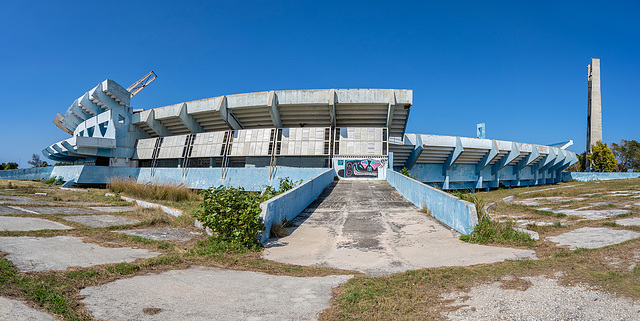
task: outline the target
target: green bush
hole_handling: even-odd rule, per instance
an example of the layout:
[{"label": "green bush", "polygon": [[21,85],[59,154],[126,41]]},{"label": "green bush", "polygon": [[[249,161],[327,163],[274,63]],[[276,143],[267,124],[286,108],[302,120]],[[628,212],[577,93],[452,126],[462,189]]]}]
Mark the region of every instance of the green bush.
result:
[{"label": "green bush", "polygon": [[43,184],[51,185],[56,181],[56,177],[51,177],[48,179],[44,180]]},{"label": "green bush", "polygon": [[417,176],[412,174],[406,167],[404,167],[398,172],[401,174],[408,177],[413,179],[417,179]]},{"label": "green bush", "polygon": [[266,228],[259,217],[261,211],[260,204],[265,201],[275,196],[283,193],[299,185],[302,181],[293,181],[287,177],[280,178],[278,190],[268,186],[262,193],[248,192],[241,188],[229,187],[211,188],[201,191],[203,198],[200,208],[193,216],[200,221],[202,225],[209,228],[214,234],[217,244],[233,244],[252,249],[260,246],[257,240],[258,234]]},{"label": "green bush", "polygon": [[260,204],[267,198],[257,193],[247,192],[242,188],[225,187],[203,190],[201,193],[204,199],[194,217],[199,220],[203,226],[210,228],[213,233],[215,238],[225,242],[237,243],[249,247],[256,246],[259,233],[265,229],[264,225],[259,218],[261,211]]}]

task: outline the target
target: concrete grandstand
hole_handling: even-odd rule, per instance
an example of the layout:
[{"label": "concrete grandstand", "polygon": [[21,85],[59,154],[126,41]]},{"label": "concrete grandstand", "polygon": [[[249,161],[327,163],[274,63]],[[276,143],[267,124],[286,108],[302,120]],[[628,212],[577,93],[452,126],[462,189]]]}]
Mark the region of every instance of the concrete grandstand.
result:
[{"label": "concrete grandstand", "polygon": [[[89,183],[99,183],[118,173],[131,177],[133,172],[147,177],[149,181],[163,182],[162,173],[181,171],[181,175],[173,175],[168,180],[196,188],[206,188],[231,179],[240,168],[251,168],[265,175],[254,180],[267,182],[281,176],[276,173],[295,169],[332,169],[341,179],[386,179],[388,169],[398,171],[405,166],[420,182],[446,189],[483,189],[504,186],[523,186],[554,183],[562,179],[561,171],[577,161],[575,153],[565,150],[566,146],[551,146],[487,139],[405,133],[412,102],[412,90],[396,89],[336,89],[269,91],[215,97],[144,110],[130,107],[132,93],[112,80],[105,80],[73,102],[66,112],[55,117],[54,123],[72,137],[46,147],[42,154],[55,161],[69,162],[94,168],[102,167],[103,177]],[[187,172],[192,169],[199,173],[197,178]],[[74,183],[82,183],[77,175]]]}]

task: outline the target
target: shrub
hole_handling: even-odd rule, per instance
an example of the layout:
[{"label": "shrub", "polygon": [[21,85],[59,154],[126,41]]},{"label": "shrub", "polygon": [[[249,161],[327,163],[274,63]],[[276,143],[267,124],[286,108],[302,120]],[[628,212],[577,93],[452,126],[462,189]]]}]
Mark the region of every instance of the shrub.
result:
[{"label": "shrub", "polygon": [[260,232],[264,230],[264,225],[259,218],[261,211],[260,205],[268,196],[261,195],[257,193],[247,192],[242,188],[228,187],[221,187],[219,188],[202,190],[203,201],[200,205],[200,209],[195,213],[194,217],[200,221],[204,227],[209,227],[214,234],[214,237],[224,242],[236,243],[248,247],[253,247],[258,245],[257,238]]},{"label": "shrub", "polygon": [[64,183],[63,177],[59,176],[61,177],[57,177],[54,182],[55,185],[63,185]]},{"label": "shrub", "polygon": [[401,174],[408,177],[413,179],[417,179],[417,176],[412,174],[406,167],[404,167],[398,172]]},{"label": "shrub", "polygon": [[[253,192],[248,192],[241,188],[230,187],[210,188],[200,192],[203,198],[200,208],[193,216],[200,221],[202,225],[211,229],[218,245],[229,243],[252,249],[260,246],[257,240],[258,235],[266,228],[259,217],[261,212],[260,203],[285,192],[299,185],[302,181],[294,181],[286,177],[279,180],[279,186],[277,190],[269,186],[260,194]],[[280,225],[283,229],[289,223],[285,220]],[[283,233],[275,233],[283,237]]]},{"label": "shrub", "polygon": [[47,179],[42,183],[49,185],[51,185],[56,181],[56,177],[51,177]]}]

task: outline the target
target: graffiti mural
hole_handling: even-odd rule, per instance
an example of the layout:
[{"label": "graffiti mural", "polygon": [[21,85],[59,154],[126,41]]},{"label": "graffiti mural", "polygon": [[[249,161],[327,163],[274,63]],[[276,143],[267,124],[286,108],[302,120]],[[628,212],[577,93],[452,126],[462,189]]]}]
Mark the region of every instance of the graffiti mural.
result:
[{"label": "graffiti mural", "polygon": [[379,171],[377,170],[385,164],[379,160],[373,159],[363,159],[345,160],[339,159],[337,165],[344,167],[338,171],[338,176],[346,178],[378,178]]}]

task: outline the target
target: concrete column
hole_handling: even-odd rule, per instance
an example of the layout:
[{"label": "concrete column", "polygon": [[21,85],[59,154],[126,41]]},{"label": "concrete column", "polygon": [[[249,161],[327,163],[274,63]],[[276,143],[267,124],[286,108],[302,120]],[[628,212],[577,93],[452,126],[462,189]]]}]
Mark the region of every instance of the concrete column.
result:
[{"label": "concrete column", "polygon": [[601,95],[600,72],[600,59],[596,58],[592,58],[591,63],[588,67],[588,107],[587,130],[587,152],[591,152],[591,145],[595,144],[598,141],[602,141],[602,116]]}]

